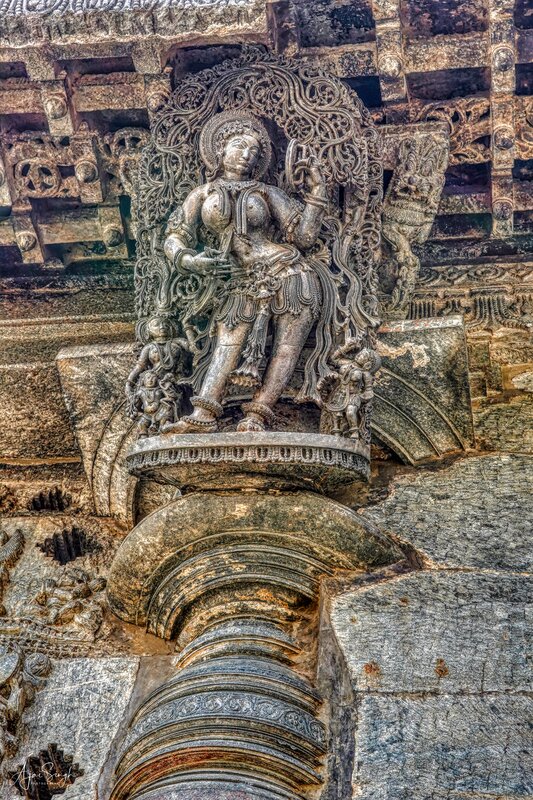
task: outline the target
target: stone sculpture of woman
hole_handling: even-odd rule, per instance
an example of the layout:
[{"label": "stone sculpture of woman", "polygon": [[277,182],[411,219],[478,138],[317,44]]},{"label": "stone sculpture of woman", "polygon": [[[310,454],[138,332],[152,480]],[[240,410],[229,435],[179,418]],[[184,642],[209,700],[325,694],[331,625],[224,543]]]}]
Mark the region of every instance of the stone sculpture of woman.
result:
[{"label": "stone sculpture of woman", "polygon": [[[294,163],[293,180],[299,181],[304,193],[304,206],[298,204],[279,188],[261,181],[271,159],[271,143],[264,125],[252,114],[240,111],[218,113],[204,126],[200,138],[200,153],[207,168],[207,182],[195,188],[171,217],[167,228],[164,250],[176,274],[184,276],[194,274],[204,276],[207,283],[219,280],[220,296],[211,311],[210,334],[213,340],[207,357],[196,365],[196,374],[201,376],[196,395],[192,397],[193,413],[166,427],[168,431],[184,433],[215,431],[228,385],[232,383],[255,390],[252,401],[244,406],[245,416],[238,426],[239,431],[259,431],[274,420],[273,408],[290,379],[312,328],[316,325],[316,346],[306,362],[300,399],[319,401],[317,382],[328,370],[327,360],[331,337],[335,287],[326,266],[307,253],[317,240],[327,202],[326,187],[317,161],[309,151]],[[197,250],[199,224],[203,225],[217,238],[217,249]],[[273,337],[267,349],[267,337],[271,328]]]}]

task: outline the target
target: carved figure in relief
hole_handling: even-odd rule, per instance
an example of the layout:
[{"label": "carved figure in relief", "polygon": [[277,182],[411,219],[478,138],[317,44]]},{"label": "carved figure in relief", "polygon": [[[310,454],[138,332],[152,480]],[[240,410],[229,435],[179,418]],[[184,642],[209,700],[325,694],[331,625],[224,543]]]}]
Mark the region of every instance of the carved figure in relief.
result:
[{"label": "carved figure in relief", "polygon": [[419,258],[413,253],[412,244],[422,244],[428,238],[438,206],[444,182],[444,174],[448,160],[448,145],[443,139],[432,135],[415,136],[401,140],[398,152],[398,163],[385,197],[383,212],[383,238],[388,243],[395,275],[395,282],[387,309],[388,316],[406,316],[410,301],[413,295],[419,270]]},{"label": "carved figure in relief", "polygon": [[[289,380],[312,327],[322,316],[322,325],[330,324],[331,309],[323,310],[323,293],[319,274],[304,254],[317,240],[328,199],[325,184],[316,159],[309,150],[306,159],[295,163],[294,168],[302,173],[306,194],[302,210],[279,188],[260,181],[271,159],[271,144],[267,131],[257,118],[242,112],[224,112],[210,120],[201,133],[200,148],[210,179],[192,191],[168,222],[165,253],[178,271],[228,277],[226,291],[212,319],[215,346],[198,395],[192,398],[194,412],[171,428],[176,432],[210,431],[216,428],[228,382],[257,390],[237,430],[262,430],[273,417],[273,407]],[[197,229],[201,219],[219,241],[218,249],[196,252]],[[266,348],[269,325],[273,327],[272,353],[265,365]],[[317,349],[312,366],[326,355]]]},{"label": "carved figure in relief", "polygon": [[185,354],[191,348],[186,339],[173,337],[173,326],[170,320],[155,316],[148,323],[147,327],[150,340],[143,348],[134,368],[128,377],[126,385],[126,394],[129,402],[130,416],[138,421],[139,436],[143,437],[157,433],[165,426],[176,421],[179,416],[184,390],[177,382],[176,374],[182,371]]},{"label": "carved figure in relief", "polygon": [[[0,532],[0,599],[4,590],[9,581],[9,571],[19,559],[24,549],[24,535],[21,530],[17,530],[9,537],[5,531]],[[0,601],[0,615],[4,616],[6,612],[4,607]]]},{"label": "carved figure in relief", "polygon": [[12,756],[16,751],[18,744],[17,730],[18,724],[24,710],[33,700],[36,692],[42,685],[44,679],[49,673],[51,669],[51,662],[47,655],[41,654],[24,655],[21,651],[0,647],[0,762],[7,756]]},{"label": "carved figure in relief", "polygon": [[225,402],[238,397],[245,412],[236,429],[243,432],[260,431],[275,423],[274,406],[288,386],[296,402],[321,402],[318,383],[329,374],[331,353],[355,336],[361,347],[374,347],[378,322],[376,289],[382,176],[379,137],[359,99],[338,80],[318,69],[300,66],[256,48],[248,48],[243,56],[186,78],[153,115],[151,140],[140,162],[136,280],[139,339],[146,342],[142,326],[153,316],[171,317],[189,344],[190,361],[176,372],[178,386],[190,386],[193,411],[162,427],[169,433],[215,432]]},{"label": "carved figure in relief", "polygon": [[335,372],[321,383],[320,387],[323,397],[321,429],[325,432],[366,442],[370,442],[369,420],[371,402],[374,396],[374,377],[381,365],[381,359],[376,352],[368,348],[360,350],[357,341],[352,341],[340,348],[333,354],[332,361],[335,367]]},{"label": "carved figure in relief", "polygon": [[76,628],[78,633],[80,628],[86,637],[94,637],[103,620],[104,592],[106,581],[100,577],[92,578],[83,570],[75,568],[66,571],[59,579],[44,579],[40,592],[34,597],[36,615],[47,625],[67,625],[71,624]]}]

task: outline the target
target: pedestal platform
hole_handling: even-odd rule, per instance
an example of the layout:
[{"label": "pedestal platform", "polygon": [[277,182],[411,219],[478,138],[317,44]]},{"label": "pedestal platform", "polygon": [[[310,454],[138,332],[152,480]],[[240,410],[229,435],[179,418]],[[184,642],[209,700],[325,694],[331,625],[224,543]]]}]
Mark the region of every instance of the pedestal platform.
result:
[{"label": "pedestal platform", "polygon": [[130,450],[126,460],[130,472],[137,476],[179,486],[183,493],[200,490],[251,488],[298,488],[317,491],[327,494],[346,484],[368,479],[370,450],[369,446],[359,441],[337,436],[294,432],[266,431],[250,433],[229,432],[204,434],[164,435],[139,440]]}]

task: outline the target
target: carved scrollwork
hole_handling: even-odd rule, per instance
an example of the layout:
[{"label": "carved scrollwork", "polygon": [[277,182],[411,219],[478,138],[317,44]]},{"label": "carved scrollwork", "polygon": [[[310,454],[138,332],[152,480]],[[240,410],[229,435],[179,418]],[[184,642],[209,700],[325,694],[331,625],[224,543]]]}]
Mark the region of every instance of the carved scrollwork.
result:
[{"label": "carved scrollwork", "polygon": [[30,197],[45,197],[57,195],[62,181],[58,167],[53,160],[42,157],[28,158],[22,159],[15,164],[14,174],[15,184],[20,195]]},{"label": "carved scrollwork", "polygon": [[50,659],[44,654],[37,654],[26,655],[17,646],[5,647],[0,645],[0,765],[6,757],[12,756],[16,753],[19,743],[18,730],[20,720],[25,709],[33,700],[37,691],[43,684],[51,669]]},{"label": "carved scrollwork", "polygon": [[442,289],[418,294],[411,301],[409,315],[410,319],[421,319],[429,317],[441,317],[453,315],[464,316],[465,326],[469,333],[486,331],[493,332],[506,328],[521,330],[531,330],[533,323],[533,291],[521,291],[517,288],[506,289],[494,287],[493,289],[486,288],[477,290],[467,288],[462,292],[444,293]]},{"label": "carved scrollwork", "polygon": [[[3,532],[0,536],[0,600],[9,580],[10,569],[14,566],[22,554],[24,547],[24,535],[21,530],[17,530],[10,536]],[[0,614],[5,616],[5,610],[0,601]]]},{"label": "carved scrollwork", "polygon": [[57,626],[70,631],[79,638],[93,640],[103,620],[103,610],[105,602],[103,593],[106,585],[105,579],[89,575],[86,571],[76,568],[69,568],[59,579],[45,579],[39,591],[34,598],[32,607],[33,617],[45,626]]},{"label": "carved scrollwork", "polygon": [[445,121],[449,127],[450,149],[450,164],[479,163],[490,161],[490,146],[486,140],[490,135],[490,102],[488,98],[480,97],[471,97],[423,105],[413,105],[413,121]]},{"label": "carved scrollwork", "polygon": [[103,158],[107,171],[120,182],[118,192],[132,196],[136,188],[136,173],[142,149],[149,142],[149,132],[143,128],[137,127],[129,127],[120,129],[112,134],[107,134],[104,138]]},{"label": "carved scrollwork", "polygon": [[[84,133],[71,137],[54,137],[48,134],[29,131],[14,137],[6,137],[6,159],[12,168],[13,181],[19,199],[25,199],[59,197],[83,197],[87,200],[100,201],[102,197],[98,179],[99,171],[92,144],[92,136]],[[74,175],[64,174],[63,167],[74,167]]]},{"label": "carved scrollwork", "polygon": [[516,131],[516,149],[519,158],[525,160],[533,158],[533,98],[529,97],[515,97]]}]

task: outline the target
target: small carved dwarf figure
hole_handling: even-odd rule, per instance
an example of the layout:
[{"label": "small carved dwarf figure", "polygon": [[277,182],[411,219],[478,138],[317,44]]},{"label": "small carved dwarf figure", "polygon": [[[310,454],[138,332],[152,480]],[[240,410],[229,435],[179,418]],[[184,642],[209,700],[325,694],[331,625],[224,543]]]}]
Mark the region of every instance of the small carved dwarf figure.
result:
[{"label": "small carved dwarf figure", "polygon": [[333,435],[350,437],[355,440],[369,441],[369,433],[366,429],[369,407],[374,395],[373,387],[375,374],[381,366],[381,360],[378,354],[369,348],[364,348],[355,354],[359,346],[354,339],[336,350],[331,359],[336,370],[321,382],[320,387],[323,397],[323,415],[329,418],[324,426]]},{"label": "small carved dwarf figure", "polygon": [[182,371],[185,353],[191,349],[186,339],[173,337],[174,330],[171,321],[163,317],[154,317],[148,322],[147,331],[150,341],[143,347],[136,364],[126,381],[126,393],[129,403],[130,416],[138,421],[139,438],[158,433],[165,425],[175,422],[179,417],[183,393],[183,389],[176,382],[176,373]]},{"label": "small carved dwarf figure", "polygon": [[51,669],[50,659],[46,655],[37,653],[27,656],[18,651],[10,651],[4,647],[0,647],[0,763],[7,756],[13,755],[17,746],[16,728],[19,720],[24,710],[32,701],[38,688],[42,685],[42,680],[47,676]]},{"label": "small carved dwarf figure", "polygon": [[140,376],[138,384],[131,399],[132,416],[138,417],[138,437],[143,438],[152,434],[156,434],[167,424],[173,423],[178,417],[180,396],[170,375],[163,376],[160,382],[155,371],[146,371]]}]

